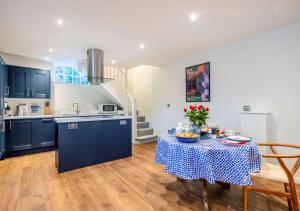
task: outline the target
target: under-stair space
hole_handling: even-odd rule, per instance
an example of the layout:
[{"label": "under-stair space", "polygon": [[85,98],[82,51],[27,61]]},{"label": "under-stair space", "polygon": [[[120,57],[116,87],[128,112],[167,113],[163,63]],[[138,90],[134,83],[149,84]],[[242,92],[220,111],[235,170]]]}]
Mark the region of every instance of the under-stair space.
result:
[{"label": "under-stair space", "polygon": [[135,140],[133,140],[133,143],[136,144],[144,144],[154,142],[156,142],[158,137],[154,132],[153,128],[150,127],[150,124],[146,119],[145,115],[139,113],[138,111],[137,122],[137,132]]}]

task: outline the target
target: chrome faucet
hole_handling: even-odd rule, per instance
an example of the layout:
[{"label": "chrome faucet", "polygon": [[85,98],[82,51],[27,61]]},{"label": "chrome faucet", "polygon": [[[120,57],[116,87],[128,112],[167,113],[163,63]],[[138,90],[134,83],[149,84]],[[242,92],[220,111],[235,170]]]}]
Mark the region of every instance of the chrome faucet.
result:
[{"label": "chrome faucet", "polygon": [[77,103],[73,103],[73,107],[77,115],[78,114],[80,113],[79,104]]}]

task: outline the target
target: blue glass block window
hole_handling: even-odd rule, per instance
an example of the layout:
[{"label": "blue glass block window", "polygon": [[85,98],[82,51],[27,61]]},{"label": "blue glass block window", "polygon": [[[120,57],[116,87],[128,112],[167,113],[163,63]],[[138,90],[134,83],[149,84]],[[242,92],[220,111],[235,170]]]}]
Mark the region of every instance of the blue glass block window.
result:
[{"label": "blue glass block window", "polygon": [[87,80],[86,73],[85,74],[82,72],[72,67],[66,66],[55,66],[55,82],[58,83],[62,83],[77,84],[81,84],[85,85],[87,84]]}]

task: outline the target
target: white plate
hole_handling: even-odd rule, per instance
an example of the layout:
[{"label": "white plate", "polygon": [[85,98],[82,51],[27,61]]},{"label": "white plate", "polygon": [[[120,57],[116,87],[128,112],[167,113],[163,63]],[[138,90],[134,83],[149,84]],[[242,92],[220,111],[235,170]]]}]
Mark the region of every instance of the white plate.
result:
[{"label": "white plate", "polygon": [[227,138],[231,140],[238,141],[250,141],[250,138],[242,136],[228,136]]},{"label": "white plate", "polygon": [[246,142],[239,142],[233,141],[225,140],[220,142],[223,144],[229,146],[242,146],[248,143]]}]

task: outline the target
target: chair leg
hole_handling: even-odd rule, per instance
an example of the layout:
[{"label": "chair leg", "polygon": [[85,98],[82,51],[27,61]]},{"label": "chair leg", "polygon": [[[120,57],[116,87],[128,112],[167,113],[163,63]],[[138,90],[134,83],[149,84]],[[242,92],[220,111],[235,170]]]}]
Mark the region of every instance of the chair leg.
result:
[{"label": "chair leg", "polygon": [[247,186],[243,186],[243,211],[248,211],[248,187]]},{"label": "chair leg", "polygon": [[[287,198],[288,208],[289,206],[289,211],[293,211],[293,203],[291,198]],[[288,193],[290,193],[289,186],[287,183],[284,183],[285,191]]]},{"label": "chair leg", "polygon": [[299,211],[299,209],[297,195],[295,184],[296,183],[289,183],[289,187],[292,198],[293,207],[294,211]]}]

